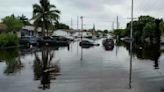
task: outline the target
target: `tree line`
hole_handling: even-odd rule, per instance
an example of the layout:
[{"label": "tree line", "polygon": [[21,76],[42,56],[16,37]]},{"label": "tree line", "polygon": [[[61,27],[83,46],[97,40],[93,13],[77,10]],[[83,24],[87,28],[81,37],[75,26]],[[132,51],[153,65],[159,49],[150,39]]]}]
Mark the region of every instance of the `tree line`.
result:
[{"label": "tree line", "polygon": [[[155,18],[151,16],[141,16],[137,19],[139,20],[134,21],[133,24],[133,39],[137,42],[158,42],[160,39],[161,35],[163,35],[164,33],[164,21],[161,19]],[[130,21],[128,24],[127,22],[127,25],[125,29],[117,29],[112,32],[112,33],[115,37],[117,36],[119,38],[126,37],[126,36],[130,37],[130,33],[131,23]]]}]

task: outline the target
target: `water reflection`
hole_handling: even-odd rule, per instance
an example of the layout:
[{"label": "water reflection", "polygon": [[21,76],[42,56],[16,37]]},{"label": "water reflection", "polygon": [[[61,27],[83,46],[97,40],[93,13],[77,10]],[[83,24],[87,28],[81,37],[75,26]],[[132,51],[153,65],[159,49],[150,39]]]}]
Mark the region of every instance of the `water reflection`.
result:
[{"label": "water reflection", "polygon": [[80,60],[83,61],[83,48],[81,46],[81,56]]},{"label": "water reflection", "polygon": [[132,86],[132,73],[133,63],[132,59],[133,59],[132,55],[133,49],[133,42],[131,40],[130,45],[130,62],[129,66],[130,64],[129,69],[129,87],[131,90]]},{"label": "water reflection", "polygon": [[132,86],[132,77],[133,63],[132,59],[133,57],[137,57],[137,59],[141,61],[144,60],[149,60],[154,61],[153,69],[154,67],[154,69],[158,69],[160,68],[159,65],[159,59],[161,55],[160,44],[160,43],[158,40],[157,43],[150,43],[134,42],[124,42],[119,40],[117,41],[116,42],[116,46],[120,46],[118,47],[122,46],[124,47],[129,51],[130,61],[129,66],[130,64],[129,69],[129,87],[131,90]]},{"label": "water reflection", "polygon": [[[153,65],[154,69],[159,69],[159,58],[161,55],[160,47],[160,43],[159,42],[154,44],[152,43],[146,43],[134,42],[132,46],[133,49],[131,54],[132,56],[136,56],[138,59],[143,60],[150,60],[154,61],[154,67]],[[117,45],[126,47],[126,48],[129,52],[130,54],[130,43],[129,43],[118,41]]]},{"label": "water reflection", "polygon": [[104,46],[104,49],[107,51],[113,51],[114,47],[114,45],[110,45],[108,46]]},{"label": "water reflection", "polygon": [[[129,81],[125,82],[120,82],[122,86],[123,85],[127,86],[131,89],[132,88],[137,88],[136,84],[138,83],[138,80],[136,79],[139,75],[139,80],[143,78],[149,81],[158,82],[160,81],[156,80],[149,78],[150,77],[154,77],[154,75],[145,74],[141,75],[137,73],[147,73],[151,72],[152,73],[151,69],[148,69],[151,67],[148,67],[150,64],[141,59],[146,59],[153,60],[154,66],[152,66],[156,69],[159,69],[159,63],[158,59],[161,53],[160,51],[159,44],[146,44],[148,43],[142,44],[136,43],[132,44],[119,41],[117,41],[116,45],[117,45],[115,50],[114,50],[109,53],[104,53],[105,51],[101,48],[94,47],[94,49],[88,49],[80,48],[79,43],[80,42],[78,42],[67,48],[67,47],[60,49],[57,47],[52,48],[48,47],[32,49],[21,49],[21,61],[19,55],[20,55],[20,51],[15,49],[9,50],[0,50],[0,60],[4,62],[1,63],[3,67],[2,63],[6,62],[5,70],[4,73],[7,74],[11,74],[16,73],[22,69],[23,64],[27,67],[23,69],[23,70],[19,76],[19,78],[21,78],[19,83],[19,81],[18,76],[14,76],[10,79],[12,80],[6,80],[10,78],[4,76],[4,80],[6,84],[10,83],[10,81],[13,83],[17,82],[16,87],[14,83],[12,88],[23,89],[24,91],[24,85],[28,84],[27,86],[29,86],[29,90],[25,89],[27,91],[34,89],[33,87],[38,87],[38,90],[47,90],[51,88],[52,88],[52,82],[56,81],[57,76],[60,75],[61,70],[59,63],[59,61],[55,61],[56,57],[57,55],[58,57],[57,58],[61,58],[60,64],[63,66],[62,69],[62,75],[61,77],[55,85],[61,91],[63,87],[67,87],[62,90],[65,90],[71,88],[69,87],[63,83],[59,83],[64,81],[66,81],[61,78],[66,78],[68,77],[74,80],[76,80],[76,78],[80,76],[80,78],[76,81],[71,82],[69,85],[73,85],[74,87],[74,84],[81,83],[81,78],[85,78],[85,76],[89,76],[90,78],[95,77],[100,77],[96,75],[100,73],[102,77],[102,81],[104,81],[103,86],[107,87],[111,85],[115,88],[115,84],[109,84],[111,83],[107,81],[106,82],[106,78],[112,81],[115,76],[113,76],[109,77],[110,74],[113,75],[112,73],[116,71],[120,71],[122,72],[122,66],[126,68],[127,69],[128,66],[129,70],[124,72],[129,73],[125,76],[116,75],[116,80],[118,76],[118,80],[123,78],[126,77],[125,79],[129,78]],[[127,64],[127,58],[129,58],[129,54],[131,58],[132,57],[138,57],[134,59],[141,62],[138,62],[140,63],[134,62],[137,63],[133,66],[132,58],[129,59]],[[88,79],[82,79],[84,83],[88,84]],[[33,74],[31,72],[31,63],[28,62],[32,62],[33,66],[32,70]],[[95,83],[98,81],[94,81],[92,82],[96,85],[93,85],[94,88],[97,84]],[[29,78],[24,80],[24,79],[27,75],[25,74],[28,74]],[[31,78],[34,78],[35,82],[31,81],[30,82]],[[79,62],[80,58],[80,54],[81,52],[81,60],[83,60]],[[81,87],[81,85],[77,85],[77,88]],[[125,56],[125,60],[121,58]],[[123,55],[125,50],[126,51],[125,55]],[[79,56],[76,56],[76,53],[79,54]],[[116,67],[121,67],[121,68],[116,69]],[[146,84],[145,80],[142,83]],[[97,53],[101,53],[102,54],[97,55]],[[82,67],[78,68],[80,64]],[[123,45],[126,48],[122,48]],[[65,55],[69,55],[66,58]],[[13,90],[12,89],[11,86],[9,89]],[[144,87],[147,89],[150,87]],[[66,51],[67,49],[71,51]],[[135,82],[134,84],[134,80],[137,80]],[[21,87],[17,85],[22,85]],[[55,51],[55,50],[59,50],[60,51]],[[92,58],[87,58],[87,57],[91,57]],[[127,53],[129,51],[130,54]],[[116,60],[118,61],[120,62],[116,62]],[[99,61],[103,61],[103,63],[101,62]],[[162,71],[162,67],[161,65],[161,69]],[[162,75],[158,76],[162,77]],[[37,84],[37,86],[33,86]],[[121,88],[125,88],[123,87],[121,86]],[[5,92],[9,92],[11,91],[7,91]],[[144,66],[140,65],[143,64]],[[135,74],[132,73],[135,72]],[[2,86],[1,89],[3,89]],[[91,55],[89,56],[86,55]],[[146,77],[144,76],[147,75]],[[132,78],[134,77],[135,79]]]},{"label": "water reflection", "polygon": [[94,46],[88,45],[82,45],[81,48],[86,49],[92,48]]},{"label": "water reflection", "polygon": [[17,48],[13,48],[15,49],[4,49],[2,50],[1,48],[0,53],[0,59],[1,63],[3,60],[6,64],[6,67],[4,71],[5,74],[8,75],[15,74],[20,71],[21,71],[22,67],[23,69],[23,64],[21,62],[19,49]]},{"label": "water reflection", "polygon": [[54,62],[53,61],[54,55],[55,57],[54,53],[55,54],[54,50],[53,50],[50,48],[48,48],[44,47],[41,52],[41,57],[39,57],[39,53],[36,53],[35,51],[35,58],[33,68],[34,66],[34,79],[36,80],[40,80],[41,84],[39,87],[41,89],[46,90],[44,89],[49,89],[50,87],[51,80],[55,80],[56,78],[56,76],[58,76],[60,72],[60,68],[58,64],[59,63],[58,61]]},{"label": "water reflection", "polygon": [[134,48],[134,49],[133,53],[140,59],[146,59],[154,61],[154,69],[159,69],[159,61],[158,61],[161,54],[160,49],[160,44],[158,43],[156,44],[143,44],[145,45],[138,47],[137,45],[136,47],[136,43],[133,48]]}]

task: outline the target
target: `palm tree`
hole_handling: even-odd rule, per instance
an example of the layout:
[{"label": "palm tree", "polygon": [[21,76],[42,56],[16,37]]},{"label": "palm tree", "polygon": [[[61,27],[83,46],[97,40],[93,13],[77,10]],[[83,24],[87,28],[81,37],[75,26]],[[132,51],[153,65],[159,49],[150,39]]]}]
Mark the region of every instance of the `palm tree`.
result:
[{"label": "palm tree", "polygon": [[26,16],[22,14],[22,15],[17,17],[18,19],[22,21],[24,25],[31,25],[28,18]]},{"label": "palm tree", "polygon": [[59,13],[60,15],[60,11],[56,9],[56,6],[51,4],[50,4],[49,0],[40,0],[40,4],[34,4],[33,7],[33,18],[32,18],[34,21],[34,25],[36,30],[39,26],[40,27],[42,28],[42,36],[45,36],[45,31],[47,32],[47,36],[48,34],[49,27],[53,25],[53,23],[58,22],[59,18],[60,18]]}]

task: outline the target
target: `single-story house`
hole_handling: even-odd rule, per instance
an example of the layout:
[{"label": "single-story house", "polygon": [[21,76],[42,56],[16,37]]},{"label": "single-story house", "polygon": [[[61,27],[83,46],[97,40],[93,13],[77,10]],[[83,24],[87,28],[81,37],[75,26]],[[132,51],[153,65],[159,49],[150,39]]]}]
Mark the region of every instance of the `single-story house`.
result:
[{"label": "single-story house", "polygon": [[59,29],[59,30],[54,31],[52,35],[53,36],[62,36],[67,37],[71,35],[71,33],[67,30],[63,30]]},{"label": "single-story house", "polygon": [[39,36],[41,32],[41,28],[38,28],[36,33],[35,28],[34,26],[24,26],[20,31],[21,38],[23,36]]},{"label": "single-story house", "polygon": [[85,37],[89,37],[93,36],[92,33],[93,32],[83,31],[84,32],[79,31],[75,31],[72,36],[77,37],[78,37],[78,38],[82,36]]}]

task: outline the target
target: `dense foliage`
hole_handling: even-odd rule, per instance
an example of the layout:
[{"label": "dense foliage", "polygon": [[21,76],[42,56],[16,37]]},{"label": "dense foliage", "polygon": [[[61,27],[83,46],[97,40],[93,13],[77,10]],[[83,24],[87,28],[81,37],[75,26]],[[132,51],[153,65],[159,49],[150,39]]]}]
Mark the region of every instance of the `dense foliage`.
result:
[{"label": "dense foliage", "polygon": [[6,17],[2,19],[3,25],[4,23],[7,27],[6,32],[12,32],[19,31],[24,25],[22,21],[14,16],[15,15],[10,15],[12,16],[6,16]]},{"label": "dense foliage", "polygon": [[19,18],[20,22],[21,20],[23,24],[26,25],[31,25],[31,23],[30,23],[28,18],[24,15],[22,13],[22,15],[17,17],[18,20]]},{"label": "dense foliage", "polygon": [[70,29],[68,25],[61,23],[57,22],[55,25],[55,28],[53,29]]},{"label": "dense foliage", "polygon": [[161,22],[160,25],[161,35],[164,35],[164,22]]},{"label": "dense foliage", "polygon": [[0,35],[0,47],[4,47],[13,46],[18,46],[19,41],[17,35],[12,33],[3,33],[1,34]]},{"label": "dense foliage", "polygon": [[[163,31],[164,25],[163,20],[159,19],[156,19],[150,16],[141,16],[137,19],[139,20],[134,21],[133,24],[133,37],[136,42],[145,42],[143,41],[151,42],[155,42],[160,39],[161,33],[162,29]],[[130,31],[131,25],[130,27],[131,22],[130,22],[126,24],[128,25],[127,26],[126,29],[120,29],[114,30],[113,34],[116,36],[119,36],[121,39],[121,37],[130,36]]]},{"label": "dense foliage", "polygon": [[117,29],[112,32],[112,33],[115,37],[115,39],[118,35],[120,39],[122,37],[123,37],[127,35],[126,32],[127,34],[127,30],[125,29]]}]

